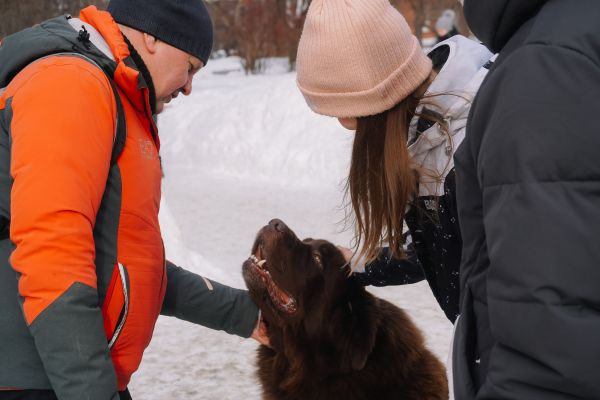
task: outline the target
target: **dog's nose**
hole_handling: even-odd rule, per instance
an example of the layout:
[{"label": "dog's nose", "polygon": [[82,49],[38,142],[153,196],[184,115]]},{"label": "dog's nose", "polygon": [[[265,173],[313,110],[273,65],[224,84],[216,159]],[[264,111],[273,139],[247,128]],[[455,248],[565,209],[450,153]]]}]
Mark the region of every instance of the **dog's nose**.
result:
[{"label": "dog's nose", "polygon": [[287,227],[284,222],[278,219],[273,219],[269,222],[269,226],[274,229],[280,232],[284,232],[284,231]]}]

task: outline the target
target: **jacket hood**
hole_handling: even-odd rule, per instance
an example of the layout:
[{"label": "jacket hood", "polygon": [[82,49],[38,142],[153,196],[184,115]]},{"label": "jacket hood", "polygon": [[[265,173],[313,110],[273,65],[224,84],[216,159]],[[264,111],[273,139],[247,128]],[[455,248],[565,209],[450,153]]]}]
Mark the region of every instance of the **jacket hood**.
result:
[{"label": "jacket hood", "polygon": [[[440,113],[450,126],[450,134],[453,135],[465,127],[471,103],[481,83],[489,70],[483,66],[492,58],[493,54],[489,52],[487,48],[476,42],[459,35],[457,35],[436,45],[432,51],[442,46],[450,47],[448,58],[436,77],[427,90],[426,95],[433,96],[433,100],[436,106],[436,112]],[[408,149],[414,158],[426,153],[439,146],[445,146],[446,135],[440,135],[436,125],[424,131],[415,141],[419,117],[415,116],[411,122],[409,130],[409,142],[413,142]],[[424,106],[420,104],[416,111],[422,112]]]},{"label": "jacket hood", "polygon": [[[441,115],[449,129],[449,135],[444,134],[440,129],[438,124],[434,124],[419,133],[419,117],[415,116],[411,122],[408,134],[410,144],[408,149],[413,161],[426,170],[439,174],[434,177],[424,174],[420,177],[419,190],[419,196],[443,195],[444,186],[439,184],[439,177],[445,177],[453,166],[452,156],[455,150],[463,139],[468,116],[472,100],[488,71],[487,65],[493,56],[486,47],[476,42],[461,36],[455,36],[438,44],[432,51],[444,46],[448,47],[449,53],[446,61],[436,77],[427,90],[426,95],[431,95],[435,106],[431,111]],[[417,109],[418,113],[431,108],[426,104],[420,104]]]},{"label": "jacket hood", "polygon": [[464,5],[464,13],[469,27],[479,40],[494,53],[499,52],[518,29],[528,20],[536,14],[543,5],[550,0],[465,0]]}]

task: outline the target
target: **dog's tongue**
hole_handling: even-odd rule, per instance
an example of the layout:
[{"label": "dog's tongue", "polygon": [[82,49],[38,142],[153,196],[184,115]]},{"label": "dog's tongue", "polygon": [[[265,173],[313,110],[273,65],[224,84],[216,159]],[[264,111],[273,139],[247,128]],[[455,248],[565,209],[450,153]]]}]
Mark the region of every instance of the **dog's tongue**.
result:
[{"label": "dog's tongue", "polygon": [[279,290],[278,295],[280,300],[283,305],[284,305],[288,304],[290,300],[290,296],[287,293],[280,291]]},{"label": "dog's tongue", "polygon": [[271,280],[268,288],[269,292],[274,304],[278,306],[281,310],[287,313],[292,313],[296,311],[296,303],[295,299],[290,296],[284,291],[282,290]]}]

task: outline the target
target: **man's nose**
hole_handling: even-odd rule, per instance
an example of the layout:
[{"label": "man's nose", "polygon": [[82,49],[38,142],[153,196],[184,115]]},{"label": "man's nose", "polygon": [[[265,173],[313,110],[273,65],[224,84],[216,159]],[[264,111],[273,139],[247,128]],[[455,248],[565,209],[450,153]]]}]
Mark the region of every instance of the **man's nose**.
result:
[{"label": "man's nose", "polygon": [[187,96],[187,95],[191,94],[192,90],[192,78],[189,78],[185,85],[181,88],[181,92],[185,95]]}]

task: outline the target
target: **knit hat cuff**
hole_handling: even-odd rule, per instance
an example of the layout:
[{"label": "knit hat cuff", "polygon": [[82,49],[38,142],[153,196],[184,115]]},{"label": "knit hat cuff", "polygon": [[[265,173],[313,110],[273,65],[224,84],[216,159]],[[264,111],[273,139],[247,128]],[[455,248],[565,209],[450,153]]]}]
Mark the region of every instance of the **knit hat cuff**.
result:
[{"label": "knit hat cuff", "polygon": [[145,0],[110,0],[107,9],[116,22],[137,30],[147,33],[166,43],[198,58],[206,65],[212,49],[213,35],[212,20],[202,0],[195,2],[185,1],[163,2],[158,1],[152,2]]},{"label": "knit hat cuff", "polygon": [[431,74],[432,65],[431,61],[422,51],[417,39],[413,37],[413,48],[406,62],[402,64],[384,80],[374,87],[364,91],[335,93],[317,92],[306,89],[297,79],[297,85],[310,108],[316,113],[328,116],[340,118],[362,117],[378,114],[393,107],[417,89],[427,78]]},{"label": "knit hat cuff", "polygon": [[212,49],[212,41],[200,41],[195,38],[188,35],[179,34],[170,30],[168,26],[163,25],[156,21],[152,21],[144,20],[144,16],[130,18],[131,27],[150,34],[161,41],[169,44],[181,50],[198,58],[206,65],[210,56]]}]

